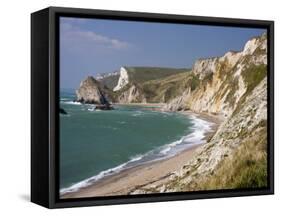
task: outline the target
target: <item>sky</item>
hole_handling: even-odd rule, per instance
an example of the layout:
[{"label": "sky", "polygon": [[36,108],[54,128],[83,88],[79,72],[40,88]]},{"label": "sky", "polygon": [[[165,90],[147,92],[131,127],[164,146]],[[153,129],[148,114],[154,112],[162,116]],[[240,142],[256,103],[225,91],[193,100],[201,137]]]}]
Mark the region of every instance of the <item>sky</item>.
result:
[{"label": "sky", "polygon": [[252,37],[257,36],[265,32],[265,29],[208,26],[196,25],[159,23],[94,19],[71,18],[61,17],[60,20],[60,88],[78,88],[81,81],[90,75],[94,76],[98,74],[111,72],[119,70],[121,66],[153,66],[164,67],[191,68],[196,59],[223,55],[230,50],[238,51],[242,50],[246,42]]}]

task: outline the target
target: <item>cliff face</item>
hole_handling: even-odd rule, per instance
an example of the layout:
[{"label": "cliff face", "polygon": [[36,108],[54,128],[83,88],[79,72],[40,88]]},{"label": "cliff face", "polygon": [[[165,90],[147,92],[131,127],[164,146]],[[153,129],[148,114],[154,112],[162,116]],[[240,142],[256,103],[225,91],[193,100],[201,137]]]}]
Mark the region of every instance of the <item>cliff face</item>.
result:
[{"label": "cliff face", "polygon": [[[196,177],[191,174],[192,171],[198,173],[203,176],[209,175],[213,172],[215,168],[222,159],[229,156],[231,157],[232,153],[239,145],[247,140],[252,142],[255,137],[260,135],[260,131],[266,127],[267,115],[267,81],[265,77],[256,88],[254,88],[251,94],[244,98],[244,100],[237,108],[237,109],[230,118],[229,118],[221,125],[216,133],[212,139],[198,151],[197,162],[192,161],[186,167],[181,170],[181,174],[177,176],[183,177],[183,181],[187,184],[194,183]],[[190,175],[186,179],[183,173],[185,173],[190,171]],[[192,170],[195,165],[199,167],[196,170]],[[199,158],[200,163],[197,163]]]},{"label": "cliff face", "polygon": [[[121,67],[118,83],[113,89],[117,96],[117,101],[124,103],[137,102],[141,102],[146,101],[152,103],[168,103],[164,108],[165,111],[190,110],[198,112],[204,112],[221,115],[228,118],[235,109],[240,99],[252,86],[248,86],[248,78],[254,76],[252,71],[263,71],[267,63],[267,38],[265,33],[262,36],[253,38],[246,43],[243,50],[239,52],[229,51],[224,56],[204,59],[200,59],[195,62],[191,71],[187,69],[160,68],[146,67]],[[138,97],[131,95],[134,91],[129,90],[133,83],[137,84]],[[265,73],[256,78],[260,82]]]},{"label": "cliff face", "polygon": [[167,110],[174,111],[182,109],[189,109],[198,112],[206,112],[214,114],[219,114],[225,117],[229,117],[237,106],[240,99],[247,91],[251,91],[254,85],[258,84],[266,74],[267,54],[266,49],[267,42],[266,35],[262,35],[261,37],[254,38],[247,42],[242,52],[227,52],[224,56],[215,58],[197,60],[193,66],[192,73],[201,81],[194,91],[191,91],[191,87],[187,88],[182,94],[171,101],[164,109]]},{"label": "cliff face", "polygon": [[92,77],[90,76],[88,77],[80,83],[80,86],[78,90],[76,90],[76,100],[79,102],[93,104],[109,104],[110,99],[111,101],[110,94],[110,90],[103,86],[96,80]]},{"label": "cliff face", "polygon": [[121,92],[117,98],[117,101],[120,103],[146,103],[146,99],[143,93],[141,88],[138,85],[134,84],[130,84],[132,85],[127,86],[127,88]]},{"label": "cliff face", "polygon": [[129,78],[128,73],[126,69],[127,68],[121,67],[120,72],[120,74],[117,86],[113,89],[113,91],[117,91],[121,89],[126,86],[129,82]]},{"label": "cliff face", "polygon": [[181,96],[174,98],[165,108],[165,110],[171,110],[190,109],[197,112],[203,112],[212,113],[225,116],[224,120],[212,138],[208,142],[197,149],[194,157],[189,161],[178,171],[158,181],[138,187],[131,191],[131,194],[163,192],[189,191],[196,190],[216,189],[227,188],[260,187],[267,186],[266,161],[267,155],[267,76],[267,60],[266,49],[267,41],[265,34],[260,37],[254,38],[247,42],[242,52],[229,52],[219,58],[215,58],[197,61],[194,65],[192,73],[200,80],[199,83],[193,91],[190,86],[183,92]]},{"label": "cliff face", "polygon": [[[265,77],[253,90],[251,94],[244,98],[244,102],[239,105],[231,117],[221,124],[215,135],[210,139],[208,143],[200,147],[196,151],[195,156],[180,169],[167,177],[149,184],[138,187],[131,191],[131,194],[163,192],[172,192],[213,189],[245,187],[245,183],[243,178],[248,178],[250,183],[246,187],[260,187],[266,186],[266,149],[267,143],[266,139],[267,123],[267,81]],[[218,175],[218,172],[223,166],[224,172]],[[214,182],[213,178],[217,183],[210,186],[210,182]],[[249,169],[253,169],[253,172],[249,175]],[[227,159],[227,165],[223,164]],[[256,175],[255,172],[261,172]]]}]

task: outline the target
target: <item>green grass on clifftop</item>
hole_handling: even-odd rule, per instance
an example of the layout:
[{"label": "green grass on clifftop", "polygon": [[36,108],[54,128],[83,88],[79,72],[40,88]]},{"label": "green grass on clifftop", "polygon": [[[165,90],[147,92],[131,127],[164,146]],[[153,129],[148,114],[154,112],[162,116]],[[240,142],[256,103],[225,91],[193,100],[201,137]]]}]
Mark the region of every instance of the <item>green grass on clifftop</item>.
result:
[{"label": "green grass on clifftop", "polygon": [[183,71],[185,72],[175,74],[170,76],[159,79],[153,80],[148,81],[143,83],[142,86],[143,91],[148,102],[168,102],[173,99],[182,94],[184,91],[193,86],[195,89],[195,86],[199,84],[193,80],[193,75],[188,72],[190,71]]},{"label": "green grass on clifftop", "polygon": [[141,83],[152,80],[159,79],[187,71],[191,69],[183,68],[172,68],[152,67],[125,67],[128,72],[130,82],[131,81],[139,84]]},{"label": "green grass on clifftop", "polygon": [[107,77],[106,77],[101,80],[99,81],[110,89],[113,90],[113,89],[118,83],[119,77],[119,73],[118,75],[114,75]]}]

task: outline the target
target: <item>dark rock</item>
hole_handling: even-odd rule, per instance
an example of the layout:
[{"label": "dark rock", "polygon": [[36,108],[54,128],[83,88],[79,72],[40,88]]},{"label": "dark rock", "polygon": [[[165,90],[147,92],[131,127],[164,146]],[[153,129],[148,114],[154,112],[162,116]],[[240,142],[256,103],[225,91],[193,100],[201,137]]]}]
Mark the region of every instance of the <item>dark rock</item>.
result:
[{"label": "dark rock", "polygon": [[60,115],[61,114],[67,115],[67,112],[62,108],[60,108],[59,111]]},{"label": "dark rock", "polygon": [[100,105],[96,105],[95,110],[98,110],[96,109],[101,110],[113,110],[114,109],[113,106],[112,106],[109,104],[102,104]]}]

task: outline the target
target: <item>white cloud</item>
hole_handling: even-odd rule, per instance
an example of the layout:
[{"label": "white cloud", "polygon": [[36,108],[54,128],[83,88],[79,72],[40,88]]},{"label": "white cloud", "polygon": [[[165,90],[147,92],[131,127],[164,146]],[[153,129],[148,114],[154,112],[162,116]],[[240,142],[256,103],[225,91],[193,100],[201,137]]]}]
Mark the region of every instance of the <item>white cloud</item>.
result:
[{"label": "white cloud", "polygon": [[99,45],[107,48],[120,50],[121,49],[125,49],[130,47],[130,43],[114,38],[110,38],[110,37],[99,34],[93,31],[85,30],[80,29],[80,28],[75,26],[70,23],[62,23],[61,26],[61,31],[62,37],[60,37],[64,40],[67,40],[71,42],[85,42],[90,43],[89,45]]}]

